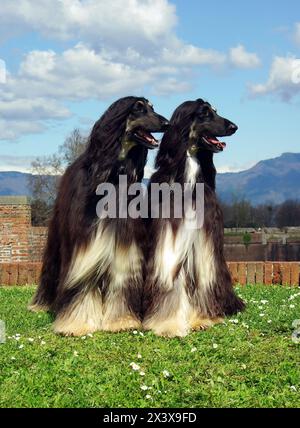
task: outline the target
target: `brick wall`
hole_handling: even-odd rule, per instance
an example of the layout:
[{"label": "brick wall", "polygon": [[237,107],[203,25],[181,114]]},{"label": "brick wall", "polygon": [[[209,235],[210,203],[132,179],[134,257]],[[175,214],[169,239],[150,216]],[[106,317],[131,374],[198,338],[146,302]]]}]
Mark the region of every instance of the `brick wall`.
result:
[{"label": "brick wall", "polygon": [[45,227],[31,227],[29,233],[29,260],[32,262],[37,262],[41,261],[47,237],[47,228]]},{"label": "brick wall", "polygon": [[46,240],[47,234],[47,228],[41,227],[32,227],[31,222],[31,208],[27,197],[23,196],[14,197],[12,196],[0,196],[0,263],[31,262],[36,262],[41,261],[42,255]]},{"label": "brick wall", "polygon": [[[295,286],[299,286],[299,282],[300,262],[285,262],[281,263],[265,262],[228,262],[229,269],[231,273],[234,283],[243,285],[248,284],[263,284],[267,285],[276,284],[285,286],[290,285]],[[41,262],[20,262],[18,263],[0,263],[0,285],[16,285],[37,284],[39,279],[41,268]]]},{"label": "brick wall", "polygon": [[31,210],[26,197],[0,197],[0,262],[9,262],[28,261],[29,255],[29,239],[28,232],[31,227]]}]

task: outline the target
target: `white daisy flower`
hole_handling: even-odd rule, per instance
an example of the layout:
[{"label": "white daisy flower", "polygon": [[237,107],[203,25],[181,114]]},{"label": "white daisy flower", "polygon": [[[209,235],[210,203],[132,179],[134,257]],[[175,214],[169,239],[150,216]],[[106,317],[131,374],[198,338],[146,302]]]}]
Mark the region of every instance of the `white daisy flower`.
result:
[{"label": "white daisy flower", "polygon": [[148,386],[144,385],[143,384],[140,388],[144,391],[148,390],[149,389]]},{"label": "white daisy flower", "polygon": [[140,366],[137,364],[133,362],[131,362],[130,365],[132,369],[132,370],[136,371],[140,370]]},{"label": "white daisy flower", "polygon": [[260,302],[264,305],[268,303],[268,300],[261,300]]},{"label": "white daisy flower", "polygon": [[46,343],[46,342],[42,340],[40,344],[43,345],[47,344]]},{"label": "white daisy flower", "polygon": [[213,349],[217,349],[218,348],[218,344],[215,343],[212,345]]},{"label": "white daisy flower", "polygon": [[142,357],[142,356],[139,352],[137,355],[137,358],[141,359]]},{"label": "white daisy flower", "polygon": [[24,348],[24,345],[21,345],[17,348],[22,349]]},{"label": "white daisy flower", "polygon": [[191,350],[192,353],[197,351],[197,348],[195,347],[194,346]]},{"label": "white daisy flower", "polygon": [[152,398],[150,394],[147,394],[146,397],[147,399],[151,399]]},{"label": "white daisy flower", "polygon": [[34,343],[34,339],[32,338],[28,338],[28,341],[32,343],[33,341]]},{"label": "white daisy flower", "polygon": [[138,333],[137,330],[133,330],[133,334],[136,335]]},{"label": "white daisy flower", "polygon": [[144,371],[140,371],[139,373],[141,376],[145,376],[145,372]]},{"label": "white daisy flower", "polygon": [[73,355],[76,357],[79,355],[77,351],[74,351]]},{"label": "white daisy flower", "polygon": [[165,370],[163,370],[163,373],[162,371],[164,377],[166,378],[170,377],[170,375],[169,371]]}]

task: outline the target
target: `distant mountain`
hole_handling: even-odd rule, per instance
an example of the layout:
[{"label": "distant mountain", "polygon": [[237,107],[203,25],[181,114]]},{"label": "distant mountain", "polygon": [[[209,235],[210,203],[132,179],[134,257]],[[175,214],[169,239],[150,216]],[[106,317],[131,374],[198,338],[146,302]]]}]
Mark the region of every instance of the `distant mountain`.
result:
[{"label": "distant mountain", "polygon": [[[231,202],[235,196],[239,198],[243,197],[255,205],[262,203],[280,203],[288,199],[300,199],[300,153],[284,153],[279,157],[272,159],[261,161],[251,168],[247,170],[235,173],[221,173],[217,175],[217,190],[219,197],[224,201]],[[28,187],[28,178],[31,174],[18,172],[0,172],[0,195],[26,195],[30,196],[30,191]]]},{"label": "distant mountain", "polygon": [[28,178],[30,175],[29,173],[25,173],[13,171],[7,172],[0,172],[0,195],[30,195],[30,192],[28,188]]},{"label": "distant mountain", "polygon": [[300,153],[284,153],[276,158],[261,161],[251,168],[247,170],[235,173],[228,173],[218,174],[217,179],[217,191],[221,199],[230,203],[234,197],[243,197],[248,200],[254,205],[271,202],[276,203],[281,203],[288,199],[300,199]]}]

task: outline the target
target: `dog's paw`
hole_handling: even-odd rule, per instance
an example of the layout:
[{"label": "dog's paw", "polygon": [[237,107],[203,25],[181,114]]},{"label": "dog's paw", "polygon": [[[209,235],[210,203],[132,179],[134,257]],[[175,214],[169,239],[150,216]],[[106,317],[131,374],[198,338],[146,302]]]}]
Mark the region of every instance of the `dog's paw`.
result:
[{"label": "dog's paw", "polygon": [[224,319],[219,317],[211,318],[206,318],[196,317],[191,320],[190,321],[190,328],[194,331],[198,331],[205,330],[215,325],[216,324],[222,323],[224,320]]},{"label": "dog's paw", "polygon": [[50,307],[49,306],[45,304],[32,303],[28,305],[27,309],[32,312],[46,312],[50,311]]},{"label": "dog's paw", "polygon": [[141,321],[136,318],[136,317],[129,315],[112,321],[106,320],[103,321],[102,330],[107,331],[113,332],[117,332],[129,330],[137,330],[142,328],[142,326]]},{"label": "dog's paw", "polygon": [[96,323],[91,321],[89,322],[79,322],[75,319],[76,320],[61,318],[57,318],[53,325],[53,329],[55,333],[65,336],[74,336],[78,337],[86,335],[101,330],[101,322]]},{"label": "dog's paw", "polygon": [[172,338],[173,337],[184,337],[188,334],[189,330],[188,325],[185,324],[187,323],[178,322],[180,321],[172,319],[170,320],[166,320],[162,322],[157,321],[153,322],[149,321],[143,324],[144,329],[153,331],[156,335],[166,337]]}]

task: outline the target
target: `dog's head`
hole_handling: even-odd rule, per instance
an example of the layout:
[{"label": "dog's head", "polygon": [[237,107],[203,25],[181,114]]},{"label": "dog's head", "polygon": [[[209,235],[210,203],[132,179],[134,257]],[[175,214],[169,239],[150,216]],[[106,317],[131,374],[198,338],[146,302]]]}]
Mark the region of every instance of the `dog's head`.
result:
[{"label": "dog's head", "polygon": [[168,120],[154,111],[152,104],[147,100],[143,98],[137,98],[136,102],[132,106],[127,119],[124,140],[134,143],[136,145],[142,145],[149,149],[153,149],[158,147],[158,141],[152,136],[151,132],[164,132],[169,124]]},{"label": "dog's head", "polygon": [[209,103],[197,98],[197,100],[184,102],[175,111],[171,119],[171,124],[181,127],[186,136],[189,140],[190,144],[198,149],[207,150],[217,154],[225,148],[226,143],[219,141],[218,137],[230,136],[236,132],[238,128],[234,123],[225,118],[220,116],[214,108]]}]

